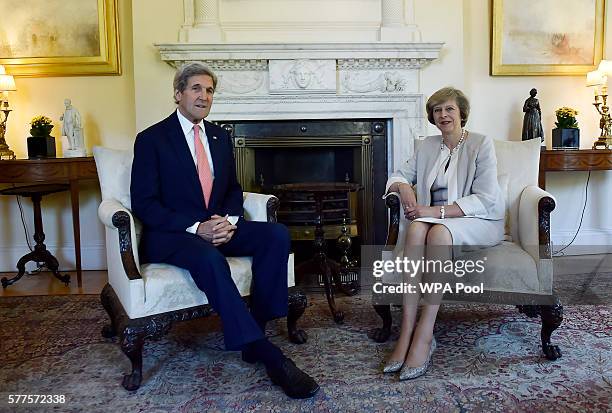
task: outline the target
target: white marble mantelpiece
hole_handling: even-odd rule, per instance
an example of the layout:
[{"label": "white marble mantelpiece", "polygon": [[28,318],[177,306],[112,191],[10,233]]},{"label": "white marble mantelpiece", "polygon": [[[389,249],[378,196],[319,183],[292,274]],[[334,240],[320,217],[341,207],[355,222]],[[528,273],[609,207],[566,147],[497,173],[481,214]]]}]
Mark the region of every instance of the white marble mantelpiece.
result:
[{"label": "white marble mantelpiece", "polygon": [[352,61],[361,59],[382,61],[403,62],[414,68],[418,68],[427,63],[438,58],[443,43],[421,43],[375,42],[353,43],[341,42],[337,43],[244,43],[240,44],[228,43],[167,43],[154,45],[159,49],[162,60],[174,65],[187,61],[249,61],[303,59],[334,59],[342,61]]},{"label": "white marble mantelpiece", "polygon": [[438,58],[442,43],[422,43],[371,42],[367,43],[266,43],[259,44],[213,43],[191,43],[157,44],[162,60],[174,67],[193,61],[200,61],[212,68],[219,78],[210,120],[341,119],[367,118],[388,119],[391,133],[389,141],[389,171],[394,170],[411,155],[414,139],[425,133],[423,98],[420,88],[420,71],[425,65]]}]

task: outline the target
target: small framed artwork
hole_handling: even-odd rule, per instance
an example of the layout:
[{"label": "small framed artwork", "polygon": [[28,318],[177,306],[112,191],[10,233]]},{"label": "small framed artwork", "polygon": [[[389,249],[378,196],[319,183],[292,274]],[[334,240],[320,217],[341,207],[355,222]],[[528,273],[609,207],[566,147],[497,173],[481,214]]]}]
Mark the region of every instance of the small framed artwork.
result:
[{"label": "small framed artwork", "polygon": [[605,0],[492,0],[491,67],[491,76],[518,75],[583,75],[596,68],[603,54],[605,7]]},{"label": "small framed artwork", "polygon": [[100,75],[116,75],[121,74],[119,46],[117,0],[1,0],[0,5],[0,64],[6,66],[7,72],[15,76],[36,77],[53,76]]}]

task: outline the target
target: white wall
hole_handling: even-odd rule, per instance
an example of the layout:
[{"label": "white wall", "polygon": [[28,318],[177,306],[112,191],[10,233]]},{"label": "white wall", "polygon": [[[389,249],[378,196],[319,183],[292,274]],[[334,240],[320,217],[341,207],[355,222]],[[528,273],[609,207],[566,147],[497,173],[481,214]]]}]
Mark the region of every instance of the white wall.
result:
[{"label": "white wall", "polygon": [[[61,126],[59,119],[64,110],[64,98],[71,98],[74,106],[80,111],[84,125],[85,144],[89,153],[94,145],[103,145],[126,149],[132,146],[135,132],[134,113],[131,1],[119,1],[119,28],[122,76],[100,76],[16,78],[17,92],[11,92],[9,99],[14,110],[9,117],[6,141],[19,158],[27,157],[26,139],[29,135],[29,121],[36,115],[44,114],[54,121],[53,136],[59,141]],[[47,247],[60,261],[62,270],[74,268],[74,255],[70,198],[67,192],[43,197],[43,221]],[[83,185],[80,195],[80,207],[82,258],[84,269],[98,269],[106,267],[103,229],[97,218],[97,207],[100,201],[98,183],[92,182]],[[17,260],[28,251],[17,203],[13,197],[1,196],[0,201],[0,271],[14,271]],[[24,199],[22,203],[26,222],[30,231],[30,239],[33,234],[33,216],[30,199]],[[56,150],[61,155],[61,147],[58,143]]]},{"label": "white wall", "polygon": [[[28,135],[28,122],[36,114],[46,114],[54,119],[57,131],[65,97],[70,97],[84,118],[87,149],[97,144],[118,148],[131,148],[136,132],[161,119],[173,110],[171,83],[174,70],[160,59],[154,43],[176,42],[183,19],[182,1],[152,0],[119,1],[120,32],[123,75],[110,77],[94,76],[60,78],[16,79],[18,92],[10,94],[15,110],[11,115],[7,136],[9,145],[21,156],[26,156],[25,139]],[[499,139],[520,140],[523,103],[532,87],[537,87],[543,114],[543,125],[548,141],[554,121],[554,110],[561,106],[574,106],[580,111],[579,120],[583,147],[589,147],[597,133],[598,118],[591,104],[593,93],[584,86],[584,77],[489,77],[490,0],[437,0],[414,0],[414,16],[425,42],[445,41],[440,59],[423,69],[420,88],[426,96],[446,84],[463,88],[472,100],[472,114],[467,127]],[[321,29],[292,35],[283,41],[339,40],[347,35],[333,28],[334,24],[352,31],[362,26],[365,32],[350,36],[354,40],[375,40],[372,23],[380,18],[380,0],[221,0],[220,19],[232,28],[230,41],[282,41],[277,32],[263,30],[266,22],[291,21],[285,28],[298,27],[315,18]],[[582,206],[586,173],[549,173],[546,186],[558,200],[558,206],[552,218],[553,238],[558,242],[572,234],[577,226]],[[612,217],[604,212],[612,199],[608,190],[612,183],[612,172],[593,172],[591,181],[585,221],[578,242],[583,243],[610,243],[612,239]],[[44,198],[44,219],[47,246],[58,255],[64,269],[73,267],[71,216],[69,198],[65,193]],[[83,257],[84,269],[104,268],[103,233],[97,218],[98,190],[96,184],[88,184],[81,195],[81,210]],[[27,251],[16,202],[8,197],[0,197],[0,209],[3,231],[0,237],[0,271],[12,271],[17,259]],[[32,232],[32,211],[28,199],[24,203],[26,220]],[[238,24],[248,24],[253,28],[248,31],[237,30]],[[608,40],[605,54],[612,57]],[[434,133],[436,128],[429,126],[429,132]]]},{"label": "white wall", "polygon": [[171,43],[177,41],[179,29],[183,22],[183,15],[182,2],[176,1],[152,0],[133,0],[133,36],[134,69],[135,77],[134,81],[135,97],[136,130],[140,131],[167,116],[175,107],[173,99],[172,81],[175,70],[160,60],[158,49],[153,45],[157,43]]},{"label": "white wall", "polygon": [[[542,122],[547,143],[550,148],[551,134],[555,120],[554,110],[562,106],[577,108],[582,148],[590,148],[595,136],[599,136],[599,117],[592,105],[593,91],[585,86],[585,76],[489,76],[490,26],[490,2],[486,0],[464,0],[465,39],[464,57],[465,91],[472,99],[472,111],[468,127],[498,139],[521,140],[523,115],[522,108],[531,88],[537,88],[542,114]],[[558,244],[569,242],[577,229],[583,205],[587,172],[553,172],[547,174],[546,189],[554,195],[557,201],[557,207],[552,215],[551,222],[553,243]],[[611,203],[612,171],[597,171],[592,173],[589,185],[589,194],[582,228],[574,244],[591,245],[612,245],[612,217],[604,212]],[[612,58],[610,33],[608,29],[605,37],[607,46],[604,52],[604,58]],[[612,18],[608,12],[605,25],[612,28]]]}]

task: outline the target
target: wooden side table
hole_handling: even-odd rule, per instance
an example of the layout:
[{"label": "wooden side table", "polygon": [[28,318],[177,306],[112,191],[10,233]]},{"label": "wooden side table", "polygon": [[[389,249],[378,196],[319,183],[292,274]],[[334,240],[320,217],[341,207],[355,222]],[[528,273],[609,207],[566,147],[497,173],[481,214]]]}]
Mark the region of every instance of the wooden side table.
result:
[{"label": "wooden side table", "polygon": [[[339,263],[327,257],[324,226],[327,220],[337,219],[336,214],[343,212],[345,208],[329,208],[325,205],[331,203],[333,207],[337,203],[337,198],[348,200],[348,193],[360,190],[362,185],[355,183],[302,183],[275,185],[274,189],[283,203],[283,193],[304,195],[308,200],[287,201],[297,204],[297,210],[293,214],[305,213],[314,217],[315,229],[314,245],[316,252],[313,258],[299,265],[296,269],[296,273],[318,273],[322,275],[326,296],[335,323],[343,323],[344,313],[337,308],[332,281],[337,289],[347,295],[354,295],[357,291],[357,287],[348,288],[341,283],[340,275],[343,269]],[[305,222],[310,221],[306,218]]]},{"label": "wooden side table", "polygon": [[8,280],[5,276],[0,280],[3,288],[5,288],[19,280],[25,273],[25,264],[31,261],[38,263],[42,262],[53,274],[58,279],[68,285],[71,277],[67,274],[61,275],[59,271],[59,264],[57,259],[46,248],[44,243],[45,237],[43,230],[43,223],[41,209],[41,202],[43,196],[54,193],[69,190],[69,184],[39,184],[5,189],[0,191],[0,195],[14,195],[27,197],[31,198],[33,204],[34,220],[35,227],[34,238],[36,243],[34,250],[24,255],[17,263],[18,274]]},{"label": "wooden side table", "polygon": [[599,149],[595,150],[546,150],[541,152],[539,170],[539,184],[540,188],[545,189],[546,177],[546,172],[557,171],[583,171],[606,170],[612,170],[612,150]]},{"label": "wooden side table", "polygon": [[80,241],[79,196],[79,181],[98,180],[94,157],[81,157],[79,158],[54,158],[32,159],[0,160],[0,183],[22,183],[26,184],[47,183],[69,183],[72,209],[73,230],[75,246],[75,256],[78,287],[82,287],[82,275]]}]

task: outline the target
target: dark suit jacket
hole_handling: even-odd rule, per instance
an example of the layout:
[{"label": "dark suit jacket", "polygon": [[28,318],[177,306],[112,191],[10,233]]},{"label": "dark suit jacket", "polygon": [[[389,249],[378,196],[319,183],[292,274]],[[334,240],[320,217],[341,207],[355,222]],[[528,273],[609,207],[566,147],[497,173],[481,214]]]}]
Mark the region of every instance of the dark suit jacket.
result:
[{"label": "dark suit jacket", "polygon": [[[164,244],[164,233],[185,233],[187,228],[197,222],[204,222],[214,214],[243,216],[243,191],[237,180],[232,144],[226,130],[204,120],[204,124],[214,168],[214,181],[209,206],[205,204],[196,168],[175,111],[167,118],[139,133],[135,141],[131,180],[131,204],[133,213],[140,219],[143,225],[142,243],[151,247],[156,244]],[[159,253],[150,254],[145,260],[158,260],[162,258]],[[164,248],[167,255],[173,251],[173,246],[167,244]],[[157,250],[163,245],[159,245],[152,250]]]}]

